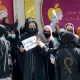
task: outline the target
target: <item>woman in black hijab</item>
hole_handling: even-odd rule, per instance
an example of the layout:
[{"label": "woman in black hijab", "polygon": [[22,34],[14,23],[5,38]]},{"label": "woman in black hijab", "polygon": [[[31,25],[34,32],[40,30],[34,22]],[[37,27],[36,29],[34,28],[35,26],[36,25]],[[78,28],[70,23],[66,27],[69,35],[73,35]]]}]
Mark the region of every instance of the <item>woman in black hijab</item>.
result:
[{"label": "woman in black hijab", "polygon": [[16,30],[13,28],[11,32],[11,36],[9,36],[8,40],[10,41],[11,45],[11,52],[13,64],[13,80],[19,80],[17,79],[22,80],[22,67],[21,67],[23,63],[22,61],[23,57],[23,54],[20,53],[19,47],[20,43],[21,43],[19,38],[19,34],[18,30]]},{"label": "woman in black hijab", "polygon": [[[47,54],[45,53],[44,52],[39,46],[36,46],[36,47],[30,50],[26,51],[25,52],[24,48],[20,47],[20,51],[21,51],[23,55],[24,53],[24,57],[23,70],[23,80],[46,80],[45,77],[46,79],[45,74],[46,76],[45,72],[45,68],[44,59],[45,56],[43,56]],[[25,25],[25,29],[24,27],[25,31],[24,33],[21,37],[21,41],[33,36],[37,36],[38,32],[38,28],[37,24],[33,18],[28,18],[30,19],[26,20]]]},{"label": "woman in black hijab", "polygon": [[7,31],[12,31],[10,30],[14,27],[16,29],[18,25],[18,19],[16,17],[16,22],[12,24],[11,25],[8,17],[4,17],[2,21],[2,25],[4,25]]},{"label": "woman in black hijab", "polygon": [[75,35],[71,32],[64,32],[61,37],[61,43],[62,47],[57,51],[56,64],[56,80],[79,80],[80,78],[80,49],[75,46],[77,45],[73,44],[77,42],[77,39]]}]

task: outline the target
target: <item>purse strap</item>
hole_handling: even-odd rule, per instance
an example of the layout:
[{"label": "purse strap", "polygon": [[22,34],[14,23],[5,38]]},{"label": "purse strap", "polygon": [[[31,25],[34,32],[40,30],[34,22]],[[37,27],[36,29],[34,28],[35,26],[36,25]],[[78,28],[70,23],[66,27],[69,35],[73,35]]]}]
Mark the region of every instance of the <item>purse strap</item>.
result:
[{"label": "purse strap", "polygon": [[76,64],[79,64],[77,60],[73,57],[72,53],[66,48],[65,49],[65,50],[68,54],[74,61]]}]

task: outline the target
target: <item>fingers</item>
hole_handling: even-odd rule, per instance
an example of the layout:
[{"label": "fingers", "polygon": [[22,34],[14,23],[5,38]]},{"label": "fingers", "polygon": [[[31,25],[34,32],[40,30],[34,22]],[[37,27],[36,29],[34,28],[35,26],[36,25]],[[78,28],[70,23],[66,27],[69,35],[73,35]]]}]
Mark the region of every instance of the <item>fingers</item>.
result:
[{"label": "fingers", "polygon": [[22,45],[21,44],[20,51],[23,52],[24,52],[24,49]]},{"label": "fingers", "polygon": [[52,64],[55,64],[55,58],[50,58]]}]

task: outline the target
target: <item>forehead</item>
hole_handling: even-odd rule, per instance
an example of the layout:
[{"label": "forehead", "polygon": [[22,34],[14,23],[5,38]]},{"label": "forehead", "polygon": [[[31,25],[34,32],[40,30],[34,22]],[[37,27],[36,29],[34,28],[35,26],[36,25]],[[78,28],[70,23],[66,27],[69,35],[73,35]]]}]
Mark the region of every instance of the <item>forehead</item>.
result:
[{"label": "forehead", "polygon": [[36,28],[36,24],[33,22],[32,21],[29,25],[29,28]]},{"label": "forehead", "polygon": [[70,26],[65,27],[68,28],[73,28],[73,27],[69,25]]},{"label": "forehead", "polygon": [[36,25],[34,24],[36,23],[32,22],[28,25]]}]

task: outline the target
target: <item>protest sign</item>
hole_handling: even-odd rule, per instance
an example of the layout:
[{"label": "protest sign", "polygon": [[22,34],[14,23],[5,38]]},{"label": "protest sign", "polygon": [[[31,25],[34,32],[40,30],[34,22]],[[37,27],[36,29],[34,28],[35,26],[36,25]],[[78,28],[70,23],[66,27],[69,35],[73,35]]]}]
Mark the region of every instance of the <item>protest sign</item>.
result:
[{"label": "protest sign", "polygon": [[31,37],[22,41],[22,43],[24,47],[25,50],[27,51],[37,46],[36,36],[32,36],[34,37]]}]

